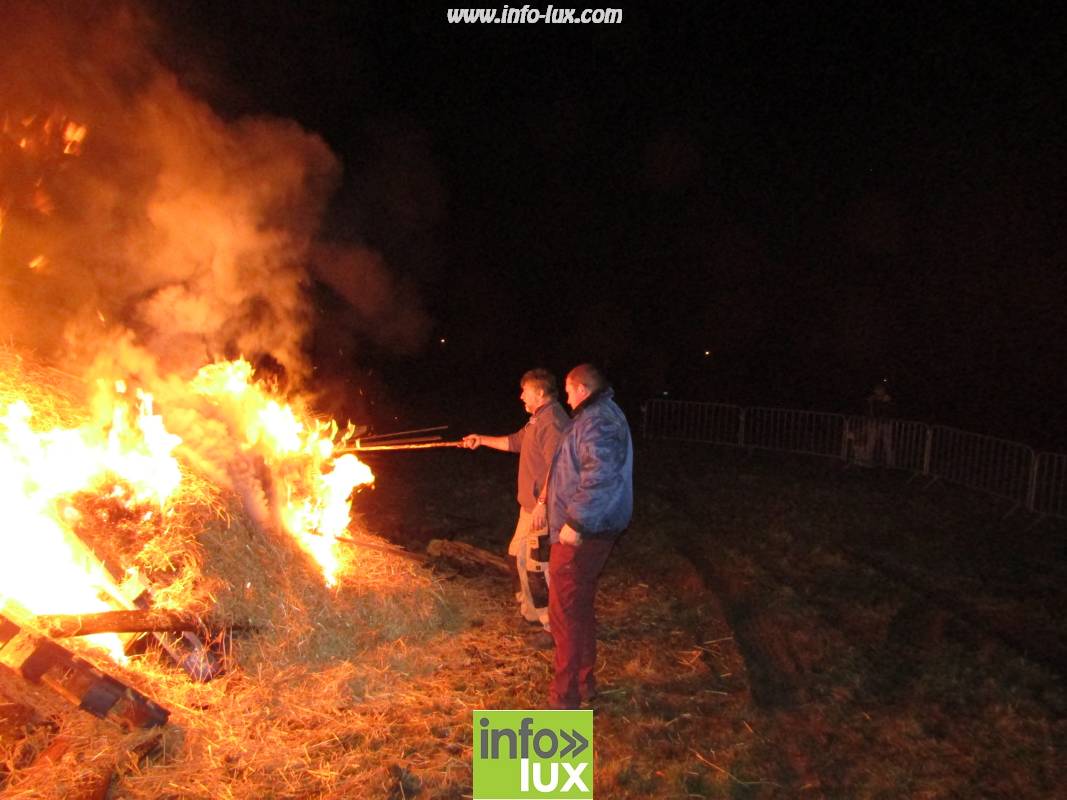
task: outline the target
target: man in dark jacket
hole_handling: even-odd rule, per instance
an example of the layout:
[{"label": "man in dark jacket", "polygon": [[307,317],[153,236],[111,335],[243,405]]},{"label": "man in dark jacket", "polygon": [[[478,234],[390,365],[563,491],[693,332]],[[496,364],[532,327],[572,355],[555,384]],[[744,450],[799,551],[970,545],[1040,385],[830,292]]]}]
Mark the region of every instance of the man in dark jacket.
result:
[{"label": "man in dark jacket", "polygon": [[573,368],[565,380],[567,401],[573,410],[573,419],[553,458],[547,488],[548,524],[551,542],[549,616],[556,649],[549,703],[552,708],[573,709],[595,698],[596,630],[594,607],[598,579],[618,535],[628,526],[632,515],[633,499],[632,469],[633,455],[631,435],[625,415],[613,399],[613,392],[598,369],[587,363]]}]

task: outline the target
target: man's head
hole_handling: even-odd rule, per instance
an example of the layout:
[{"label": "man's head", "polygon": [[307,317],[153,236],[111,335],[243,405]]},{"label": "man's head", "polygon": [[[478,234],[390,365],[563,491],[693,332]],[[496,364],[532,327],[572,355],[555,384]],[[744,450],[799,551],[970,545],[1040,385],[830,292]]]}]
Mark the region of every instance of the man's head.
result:
[{"label": "man's head", "polygon": [[527,371],[520,380],[521,393],[520,397],[527,412],[531,414],[544,405],[557,397],[558,391],[555,377],[545,369],[538,368]]},{"label": "man's head", "polygon": [[606,381],[600,371],[591,364],[580,364],[572,369],[568,374],[565,381],[565,389],[567,396],[567,403],[574,410],[591,395],[606,386]]}]

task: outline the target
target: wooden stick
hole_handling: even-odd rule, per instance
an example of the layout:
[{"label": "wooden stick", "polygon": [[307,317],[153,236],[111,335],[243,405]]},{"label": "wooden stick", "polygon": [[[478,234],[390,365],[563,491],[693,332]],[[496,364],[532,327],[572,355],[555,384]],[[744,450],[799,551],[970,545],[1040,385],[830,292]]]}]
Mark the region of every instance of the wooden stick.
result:
[{"label": "wooden stick", "polygon": [[361,446],[346,452],[384,451],[395,450],[410,450],[449,447],[464,447],[462,440],[452,441],[434,442],[410,444],[381,445]]},{"label": "wooden stick", "polygon": [[395,432],[383,434],[374,434],[362,437],[356,441],[369,440],[376,440],[409,435],[414,434],[427,433],[446,429],[448,425],[439,425],[439,426]]},{"label": "wooden stick", "polygon": [[108,611],[76,615],[39,615],[33,622],[34,626],[52,638],[63,638],[103,633],[166,632],[194,631],[205,627],[204,621],[188,613],[147,609]]},{"label": "wooden stick", "polygon": [[460,563],[465,565],[491,569],[505,575],[511,575],[514,571],[512,564],[502,557],[478,547],[466,543],[440,539],[432,539],[427,546],[427,552],[430,556]]}]

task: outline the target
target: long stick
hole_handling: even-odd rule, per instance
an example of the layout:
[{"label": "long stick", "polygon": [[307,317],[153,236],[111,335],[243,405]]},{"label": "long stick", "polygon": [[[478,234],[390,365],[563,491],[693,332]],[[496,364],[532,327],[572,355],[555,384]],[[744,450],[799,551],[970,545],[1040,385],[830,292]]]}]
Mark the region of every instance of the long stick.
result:
[{"label": "long stick", "polygon": [[455,441],[449,441],[406,444],[361,446],[347,452],[384,451],[426,449],[448,447],[463,447],[462,439]]},{"label": "long stick", "polygon": [[439,426],[395,432],[383,434],[374,434],[367,436],[361,437],[360,440],[376,440],[402,436],[412,434],[427,433],[446,429],[449,425],[439,425]]},{"label": "long stick", "polygon": [[433,436],[427,436],[407,437],[400,439],[391,439],[383,441],[375,440],[367,441],[363,439],[356,440],[355,447],[357,450],[366,446],[387,445],[391,446],[442,441],[443,437],[439,435]]}]

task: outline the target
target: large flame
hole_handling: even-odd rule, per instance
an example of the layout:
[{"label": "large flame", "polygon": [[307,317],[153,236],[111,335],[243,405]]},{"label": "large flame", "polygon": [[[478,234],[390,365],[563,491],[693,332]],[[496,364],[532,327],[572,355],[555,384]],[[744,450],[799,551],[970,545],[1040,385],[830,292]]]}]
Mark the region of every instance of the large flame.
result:
[{"label": "large flame", "polygon": [[202,368],[192,382],[192,390],[218,404],[240,436],[239,446],[260,456],[270,471],[274,485],[278,516],[282,525],[322,568],[327,585],[335,585],[340,564],[337,538],[349,525],[351,495],[358,486],[372,483],[374,478],[370,469],[350,453],[334,457],[337,446],[352,436],[351,425],[341,433],[335,421],[322,421],[274,396],[263,384],[254,382],[252,367],[246,360],[221,362]]},{"label": "large flame", "polygon": [[[0,605],[11,599],[33,614],[84,613],[131,606],[134,598],[124,596],[117,582],[123,577],[120,566],[109,570],[72,531],[78,512],[66,501],[80,491],[108,492],[130,507],[147,502],[161,507],[178,485],[181,473],[171,452],[180,440],[167,433],[160,418],[152,412],[151,397],[140,393],[137,409],[123,399],[115,403],[105,425],[91,423],[75,428],[34,429],[34,411],[24,398],[0,402],[0,502],[7,518],[0,530]],[[121,658],[122,646],[116,637],[97,637],[93,640]]]},{"label": "large flame", "polygon": [[[133,605],[123,583],[130,564],[114,563],[99,542],[85,543],[78,497],[94,496],[155,521],[168,518],[168,506],[182,492],[184,470],[200,472],[240,498],[257,525],[283,527],[318,564],[327,585],[335,585],[341,565],[336,538],[348,527],[352,493],[374,477],[353,455],[337,453],[353,430],[315,417],[306,403],[257,380],[247,360],[219,361],[219,353],[270,354],[295,383],[312,374],[301,350],[310,322],[305,290],[310,253],[339,163],[320,138],[287,121],[253,118],[227,122],[183,89],[180,81],[149,54],[126,14],[51,15],[26,2],[11,26],[16,36],[0,53],[0,82],[13,88],[0,111],[0,314],[3,337],[79,374],[89,368],[92,402],[85,424],[56,425],[35,393],[0,392],[0,501],[7,518],[0,534],[0,608],[8,600],[33,614],[89,612]],[[24,70],[29,57],[42,58],[55,67],[42,73]]]},{"label": "large flame", "polygon": [[[126,565],[104,563],[74,532],[79,513],[70,499],[83,492],[97,492],[130,509],[162,514],[183,480],[176,453],[183,441],[167,429],[166,410],[157,414],[151,394],[141,388],[131,392],[120,378],[92,402],[95,419],[76,427],[36,427],[34,410],[26,398],[0,398],[0,504],[7,518],[0,530],[0,607],[10,600],[33,614],[73,614],[134,607],[120,585]],[[341,564],[336,539],[349,525],[351,497],[356,487],[373,482],[371,470],[349,453],[335,458],[335,450],[352,432],[339,430],[335,422],[317,420],[254,380],[252,367],[246,360],[208,364],[186,385],[189,399],[207,400],[226,419],[236,448],[261,460],[269,476],[276,520],[319,565],[326,585],[335,585]],[[95,640],[121,658],[121,644],[114,636]]]}]

